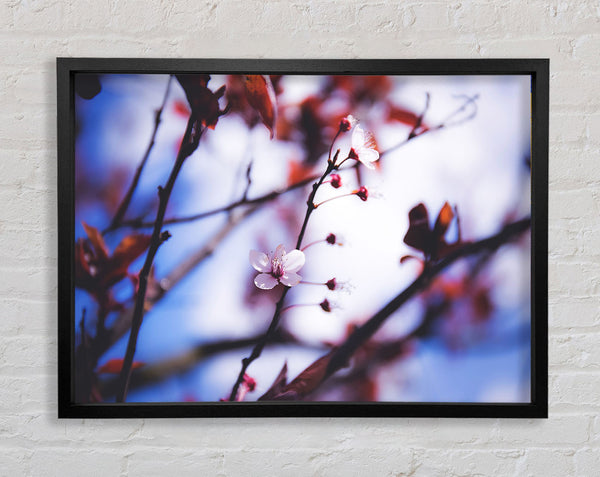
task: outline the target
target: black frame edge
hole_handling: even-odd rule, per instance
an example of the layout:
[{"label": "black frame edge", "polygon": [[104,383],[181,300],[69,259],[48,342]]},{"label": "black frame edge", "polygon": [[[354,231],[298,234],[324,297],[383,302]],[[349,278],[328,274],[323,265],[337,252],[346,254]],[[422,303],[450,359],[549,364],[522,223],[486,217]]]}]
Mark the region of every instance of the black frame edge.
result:
[{"label": "black frame edge", "polygon": [[[496,59],[330,60],[179,59],[141,58],[56,58],[57,81],[58,255],[58,418],[132,418],[239,417],[353,417],[548,418],[548,145],[549,103],[549,60],[540,58]],[[532,326],[531,403],[504,404],[496,403],[279,403],[258,403],[96,404],[73,404],[72,380],[73,372],[74,260],[74,102],[73,77],[76,72],[137,73],[198,72],[218,73],[246,72],[250,73],[271,72],[285,74],[405,74],[418,75],[451,74],[530,74],[532,78],[532,259]]]}]

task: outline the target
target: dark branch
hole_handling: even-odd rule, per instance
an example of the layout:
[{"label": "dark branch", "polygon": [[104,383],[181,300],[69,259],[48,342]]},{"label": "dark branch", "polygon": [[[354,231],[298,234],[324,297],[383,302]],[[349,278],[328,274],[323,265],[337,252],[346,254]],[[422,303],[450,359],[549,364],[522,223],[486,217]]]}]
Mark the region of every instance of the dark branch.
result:
[{"label": "dark branch", "polygon": [[[188,223],[193,221],[200,220],[221,213],[229,212],[240,206],[258,204],[269,202],[288,192],[292,191],[305,186],[319,179],[320,176],[315,175],[293,184],[283,189],[271,192],[253,199],[248,199],[245,197],[228,205],[190,216],[169,218],[164,221],[164,225]],[[390,153],[403,146],[412,140],[443,128],[456,125],[472,118],[475,112],[457,122],[449,123],[448,122],[464,111],[469,104],[474,104],[479,97],[476,96],[468,98],[462,106],[448,116],[442,123],[429,129],[422,129],[419,133],[415,127],[406,139],[399,143],[380,153],[380,157]],[[149,228],[153,226],[153,222],[146,221],[142,218],[122,222],[121,226],[128,226],[134,228]],[[358,174],[361,163],[357,161],[353,168],[355,168]],[[422,116],[424,116],[429,106],[429,100],[427,100]],[[339,171],[348,170],[352,168],[346,168]]]},{"label": "dark branch", "polygon": [[[130,383],[130,389],[138,388],[160,382],[171,377],[185,373],[204,360],[210,357],[221,353],[253,346],[263,335],[258,335],[245,338],[230,340],[226,340],[200,344],[180,355],[155,364],[147,365],[132,371]],[[292,335],[278,330],[271,336],[267,345],[294,345],[314,348],[322,351],[326,346],[312,346],[301,342]],[[118,391],[118,379],[110,379],[102,385],[102,396],[114,396]]]},{"label": "dark branch", "polygon": [[[277,328],[281,317],[281,313],[286,296],[290,289],[289,287],[285,287],[277,304],[270,324],[266,332],[256,344],[250,355],[242,360],[242,366],[229,397],[229,401],[236,401],[239,387],[250,364],[260,356],[264,347]],[[317,191],[325,179],[336,167],[335,163],[337,158],[337,153],[332,161],[331,154],[332,148],[331,146],[327,167],[323,174],[316,183],[313,184],[312,190],[307,201],[307,208],[302,226],[296,244],[296,249],[300,250],[309,219],[312,213],[316,208],[314,201]],[[340,132],[339,130],[332,142],[332,147]]]},{"label": "dark branch", "polygon": [[459,248],[437,262],[425,268],[423,272],[403,291],[399,294],[364,324],[355,330],[349,337],[336,351],[330,359],[324,379],[345,366],[354,352],[368,340],[395,311],[420,291],[427,286],[431,279],[460,258],[476,254],[483,251],[494,250],[523,232],[530,228],[530,219],[527,218],[505,226],[501,231],[490,237],[476,242],[468,243]]},{"label": "dark branch", "polygon": [[[480,241],[466,243],[435,263],[431,263],[425,267],[422,273],[405,289],[361,326],[356,329],[338,348],[319,359],[328,358],[327,366],[320,380],[320,385],[339,370],[347,366],[351,358],[357,350],[364,346],[387,319],[409,300],[426,288],[433,278],[458,259],[484,252],[490,253],[530,228],[531,220],[526,218],[503,227],[498,233]],[[427,319],[410,334],[414,337],[428,332],[426,328],[430,326],[431,320]],[[319,385],[310,387],[311,392],[318,389]],[[296,397],[301,399],[305,397],[307,393]]]},{"label": "dark branch", "polygon": [[[158,302],[190,272],[212,254],[220,242],[226,238],[236,227],[240,223],[256,211],[259,207],[253,207],[245,210],[241,213],[231,216],[227,223],[212,236],[202,247],[182,261],[164,278],[160,282],[160,288],[158,294],[151,299],[147,295],[146,300],[146,306],[153,306]],[[113,345],[126,333],[131,329],[133,314],[133,308],[127,308],[121,312],[109,330],[104,334],[95,337],[90,348],[94,350],[96,360],[109,348]]]},{"label": "dark branch", "polygon": [[[164,225],[187,223],[203,219],[221,213],[229,212],[241,206],[248,205],[255,205],[270,201],[275,199],[281,195],[290,191],[298,189],[318,179],[320,176],[313,176],[291,185],[284,189],[266,194],[253,199],[244,199],[236,201],[226,206],[214,209],[194,215],[183,217],[177,217],[164,220]],[[124,226],[129,226],[135,228],[147,228],[152,226],[153,222],[146,222],[141,219],[137,219],[121,223]]]},{"label": "dark branch", "polygon": [[247,167],[245,176],[246,180],[246,184],[242,197],[241,201],[247,201],[247,199],[248,193],[252,183],[251,173],[253,164],[253,160],[250,160]]},{"label": "dark branch", "polygon": [[162,241],[161,232],[168,202],[176,180],[186,158],[190,156],[197,148],[203,131],[193,112],[189,120],[176,160],[165,186],[159,188],[159,205],[150,244],[143,267],[139,275],[139,281],[132,321],[131,331],[120,377],[121,388],[117,398],[117,402],[125,402],[131,373],[131,368],[136,349],[137,339],[143,318],[145,301],[148,279],[155,255]]},{"label": "dark branch", "polygon": [[148,159],[155,142],[156,135],[161,121],[161,116],[167,101],[172,81],[172,76],[169,77],[166,90],[160,107],[155,113],[154,127],[151,138],[141,162],[140,163],[137,168],[133,179],[126,194],[121,202],[113,219],[109,227],[103,231],[103,234],[114,230],[120,226],[126,213],[138,184],[143,170]]}]

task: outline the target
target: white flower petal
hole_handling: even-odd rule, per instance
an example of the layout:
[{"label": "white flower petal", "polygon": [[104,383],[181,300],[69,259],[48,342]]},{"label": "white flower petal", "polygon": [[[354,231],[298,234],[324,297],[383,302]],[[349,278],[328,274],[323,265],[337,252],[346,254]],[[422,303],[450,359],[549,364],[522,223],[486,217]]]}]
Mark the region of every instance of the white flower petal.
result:
[{"label": "white flower petal", "polygon": [[359,148],[363,148],[365,144],[365,132],[361,127],[357,125],[353,130],[351,141],[352,147],[355,149]]},{"label": "white flower petal", "polygon": [[302,277],[294,272],[291,272],[287,271],[280,279],[281,283],[286,286],[291,287],[296,285],[300,282],[301,278]]},{"label": "white flower petal", "polygon": [[269,274],[261,273],[255,277],[254,282],[256,286],[260,289],[265,290],[269,290],[273,288],[278,284],[278,280]]},{"label": "white flower petal", "polygon": [[302,251],[298,250],[292,250],[284,256],[283,261],[284,268],[285,272],[295,272],[301,269],[305,263],[305,255]]},{"label": "white flower petal", "polygon": [[256,270],[260,272],[267,273],[271,271],[271,265],[268,256],[264,253],[254,250],[250,250],[249,255],[249,260],[252,267]]},{"label": "white flower petal", "polygon": [[359,161],[369,168],[374,168],[373,163],[379,159],[379,153],[374,149],[363,148],[358,153]]},{"label": "white flower petal", "polygon": [[277,260],[281,261],[283,260],[283,256],[286,254],[284,246],[281,244],[277,246],[273,259],[273,260]]}]

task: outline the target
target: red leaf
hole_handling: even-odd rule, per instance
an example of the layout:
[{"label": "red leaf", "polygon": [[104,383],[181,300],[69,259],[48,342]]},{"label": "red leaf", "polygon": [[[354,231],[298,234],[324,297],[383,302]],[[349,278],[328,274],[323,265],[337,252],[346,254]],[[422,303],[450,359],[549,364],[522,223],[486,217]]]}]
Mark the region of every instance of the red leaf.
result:
[{"label": "red leaf", "polygon": [[313,168],[309,165],[305,165],[299,161],[291,160],[288,164],[288,176],[287,180],[289,185],[296,184],[306,179],[312,175],[312,170]]},{"label": "red leaf", "polygon": [[396,106],[392,106],[388,113],[388,119],[396,121],[411,127],[415,126],[418,120],[419,116],[413,112]]},{"label": "red leaf", "polygon": [[[119,374],[122,370],[124,359],[112,359],[97,369],[96,372],[99,374]],[[141,367],[145,365],[145,363],[137,361],[132,362],[132,369],[136,369]]]},{"label": "red leaf", "polygon": [[246,75],[245,82],[246,97],[251,106],[259,113],[263,123],[269,130],[271,134],[271,140],[274,136],[274,128],[276,116],[276,95],[271,80],[268,76],[258,75]]}]

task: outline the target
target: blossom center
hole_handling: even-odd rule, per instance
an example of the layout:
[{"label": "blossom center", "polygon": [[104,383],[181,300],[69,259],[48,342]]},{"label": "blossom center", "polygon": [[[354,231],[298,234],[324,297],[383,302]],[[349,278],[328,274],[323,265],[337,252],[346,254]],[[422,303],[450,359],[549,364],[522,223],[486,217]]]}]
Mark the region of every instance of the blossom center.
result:
[{"label": "blossom center", "polygon": [[271,274],[274,278],[278,279],[282,277],[284,274],[284,269],[282,260],[278,258],[274,258],[272,261],[272,269]]}]

